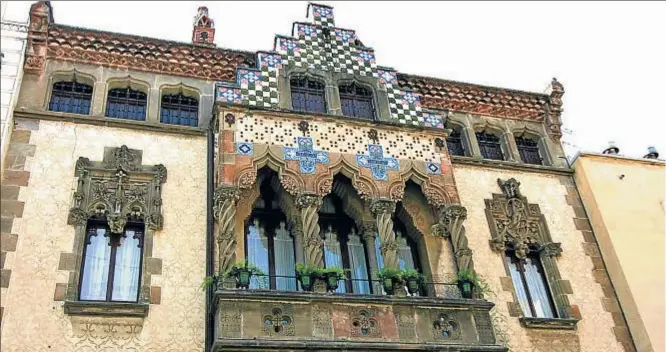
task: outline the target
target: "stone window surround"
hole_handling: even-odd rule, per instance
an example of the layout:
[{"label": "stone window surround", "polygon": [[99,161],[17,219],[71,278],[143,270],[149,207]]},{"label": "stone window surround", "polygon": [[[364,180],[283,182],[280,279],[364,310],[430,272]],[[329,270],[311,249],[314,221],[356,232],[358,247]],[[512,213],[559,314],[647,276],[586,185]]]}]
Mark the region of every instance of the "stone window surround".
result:
[{"label": "stone window surround", "polygon": [[502,161],[529,165],[522,162],[515,141],[515,136],[526,136],[537,141],[541,158],[543,162],[542,166],[553,166],[554,164],[552,156],[546,142],[546,136],[527,126],[512,128],[508,128],[502,127],[495,123],[484,120],[480,122],[473,123],[471,116],[467,116],[458,114],[448,114],[446,121],[447,124],[451,124],[461,128],[461,137],[465,149],[465,157],[470,157],[476,159],[481,159],[491,162],[498,162],[498,160],[490,160],[484,159],[481,154],[476,136],[476,132],[484,131],[493,133],[499,137],[502,150],[505,159]]},{"label": "stone window surround", "polygon": [[[279,107],[283,109],[292,110],[290,80],[293,77],[307,76],[320,81],[323,81],[325,85],[325,95],[328,115],[343,116],[338,86],[354,83],[369,89],[372,91],[373,106],[375,115],[373,121],[390,121],[391,119],[388,103],[388,96],[385,88],[381,88],[379,82],[375,77],[367,76],[357,76],[349,74],[337,72],[321,71],[308,68],[296,67],[288,67],[279,71],[278,86],[280,98]],[[350,119],[358,119],[354,117],[347,117]]]},{"label": "stone window surround", "polygon": [[[108,91],[115,88],[123,88],[129,86],[133,89],[138,90],[147,94],[146,109],[146,119],[138,122],[149,122],[150,118],[149,114],[151,104],[157,104],[157,119],[156,123],[162,125],[170,125],[160,122],[161,110],[161,99],[164,94],[169,94],[182,92],[185,96],[193,97],[198,101],[198,115],[199,127],[201,122],[201,114],[203,110],[203,100],[199,89],[186,85],[182,82],[174,84],[168,83],[161,84],[158,88],[159,94],[159,98],[156,103],[151,101],[151,87],[149,83],[135,78],[130,75],[123,77],[110,77],[104,83],[100,82],[92,75],[80,71],[75,68],[74,69],[65,71],[54,71],[49,77],[43,109],[49,111],[48,109],[54,84],[61,81],[72,81],[76,76],[77,82],[91,85],[93,88],[90,114],[82,116],[94,116],[93,108],[93,104],[97,99],[98,89],[105,88],[101,102],[101,117],[111,119],[105,116],[108,99]],[[121,119],[111,118],[115,120],[123,120]]]},{"label": "stone window surround", "polygon": [[[75,226],[75,233],[72,253],[61,253],[57,270],[69,271],[68,283],[57,283],[54,297],[54,301],[64,301],[64,312],[70,315],[94,315],[132,317],[147,317],[149,304],[161,304],[161,287],[151,286],[151,275],[162,275],[162,259],[152,257],[153,239],[156,231],[161,230],[161,187],[166,178],[166,169],[162,166],[145,166],[141,164],[142,151],[129,149],[123,145],[122,147],[105,147],[104,159],[100,162],[95,162],[81,156],[76,164],[77,190],[74,194],[73,205],[68,216],[68,223]],[[109,177],[122,167],[130,181],[138,180],[145,186],[147,191],[145,203],[141,205],[145,226],[138,302],[96,302],[79,300],[80,278],[82,271],[86,232],[89,217],[88,212],[94,204],[99,203],[99,199],[85,200],[88,193],[86,183],[90,184],[92,172],[97,177]],[[130,206],[137,203],[125,200],[124,205]],[[155,204],[158,208],[152,208],[148,202]],[[129,208],[125,207],[123,213]]]}]

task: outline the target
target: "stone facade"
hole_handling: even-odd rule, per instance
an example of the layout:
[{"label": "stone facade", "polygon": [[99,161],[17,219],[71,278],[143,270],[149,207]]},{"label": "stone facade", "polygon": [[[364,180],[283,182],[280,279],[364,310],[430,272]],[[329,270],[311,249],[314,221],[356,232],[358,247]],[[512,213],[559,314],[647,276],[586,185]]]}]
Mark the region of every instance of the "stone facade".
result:
[{"label": "stone facade", "polygon": [[[295,23],[292,37],[276,36],[274,50],[249,53],[214,47],[214,22],[205,7],[199,8],[189,44],[62,26],[54,21],[49,2],[38,2],[31,7],[24,77],[14,114],[17,124],[11,139],[3,181],[2,244],[2,350],[263,351],[366,351],[431,350],[466,351],[633,351],[632,341],[623,337],[624,319],[610,308],[618,305],[604,283],[589,237],[591,230],[572,194],[571,170],[563,163],[560,133],[563,86],[553,79],[550,94],[531,93],[407,75],[378,65],[372,49],[364,46],[353,30],[336,28],[331,6],[308,4],[309,22]],[[361,251],[340,255],[340,264],[363,252],[368,289],[350,293],[328,292],[322,278],[316,278],[312,292],[298,289],[242,289],[241,280],[209,278],[214,284],[200,288],[203,277],[231,272],[236,263],[256,255],[247,238],[256,235],[273,252],[278,231],[294,247],[290,265],[329,266],[332,212],[352,229],[340,235]],[[145,225],[137,301],[85,301],[80,294],[88,220],[102,221],[112,235],[121,234],[129,221]],[[521,259],[531,251],[541,256],[547,293],[554,302],[554,317],[533,317],[523,313],[502,248],[512,245]],[[89,114],[53,111],[54,84],[68,81],[90,87]],[[320,82],[325,107],[318,112],[294,112],[292,79],[300,76]],[[134,119],[108,117],[111,90],[121,88],[145,98],[145,114]],[[177,95],[196,100],[196,124],[185,126],[163,122],[164,95]],[[405,250],[423,276],[415,290],[381,280],[380,267],[397,270],[407,266]],[[340,85],[368,92],[371,116],[350,117]],[[503,160],[485,159],[476,132],[496,134]],[[488,286],[467,296],[452,282],[461,274],[479,275]],[[271,240],[251,218],[257,209],[265,211],[273,227]],[[515,137],[529,138],[539,161],[529,165]],[[452,155],[446,145],[454,130],[460,131],[465,155]],[[275,274],[265,282],[296,277]]]},{"label": "stone facade", "polygon": [[[581,153],[574,160],[573,166],[576,172],[576,183],[595,235],[589,242],[598,243],[599,251],[594,253],[595,269],[608,270],[608,275],[600,274],[599,279],[605,295],[611,302],[603,306],[620,322],[623,311],[629,330],[622,323],[615,327],[617,338],[625,341],[632,337],[638,351],[664,351],[664,265],[664,206],[665,164],[663,160],[636,159],[612,155]],[[617,295],[621,308],[613,302]]]}]

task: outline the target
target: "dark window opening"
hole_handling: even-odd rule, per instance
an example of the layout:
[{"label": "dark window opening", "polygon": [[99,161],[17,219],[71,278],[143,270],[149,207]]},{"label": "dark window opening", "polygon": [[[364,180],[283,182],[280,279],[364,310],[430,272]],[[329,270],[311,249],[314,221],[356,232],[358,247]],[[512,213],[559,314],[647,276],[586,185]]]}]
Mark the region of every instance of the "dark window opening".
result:
[{"label": "dark window opening", "polygon": [[49,111],[89,115],[93,90],[92,86],[73,81],[71,82],[58,82],[53,85],[49,106]]},{"label": "dark window opening", "polygon": [[447,145],[449,154],[459,156],[465,156],[465,152],[464,147],[462,141],[462,137],[460,129],[453,128],[451,133],[447,139]]},{"label": "dark window opening", "polygon": [[507,251],[506,256],[515,290],[521,307],[525,315],[529,317],[550,318],[556,317],[554,306],[543,267],[539,258],[538,254],[532,254],[523,259],[518,259],[513,251]]},{"label": "dark window opening", "polygon": [[146,117],[147,96],[146,93],[126,87],[128,88],[118,88],[109,90],[108,95],[106,111],[105,116],[107,117],[145,121]]},{"label": "dark window opening", "polygon": [[538,145],[537,141],[527,138],[519,137],[514,138],[522,161],[529,164],[542,165],[542,160],[540,156]]},{"label": "dark window opening", "polygon": [[327,108],[325,96],[325,85],[318,81],[310,79],[307,77],[302,77],[300,78],[294,78],[290,80],[292,106],[293,110],[300,111],[326,114],[327,112]]},{"label": "dark window opening", "polygon": [[122,234],[113,234],[105,223],[90,221],[87,227],[80,283],[79,299],[83,301],[132,302],[137,302],[139,293],[142,262],[144,227],[142,223],[129,223]]},{"label": "dark window opening", "polygon": [[491,133],[481,132],[477,132],[476,135],[479,147],[482,155],[484,159],[500,160],[504,160],[504,156],[502,150],[499,137]]},{"label": "dark window opening", "polygon": [[160,121],[163,123],[187,126],[192,126],[196,127],[198,124],[198,100],[194,98],[186,96],[181,93],[177,94],[171,95],[162,95]]},{"label": "dark window opening", "polygon": [[343,115],[345,116],[371,120],[375,120],[375,111],[373,101],[373,95],[370,89],[351,83],[353,84],[339,86],[340,99]]}]

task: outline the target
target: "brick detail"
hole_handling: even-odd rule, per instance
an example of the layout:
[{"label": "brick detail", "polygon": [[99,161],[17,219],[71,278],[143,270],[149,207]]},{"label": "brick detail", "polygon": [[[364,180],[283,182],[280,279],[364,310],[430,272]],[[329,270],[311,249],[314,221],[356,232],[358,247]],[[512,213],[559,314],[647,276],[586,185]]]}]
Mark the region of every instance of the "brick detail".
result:
[{"label": "brick detail", "polygon": [[162,275],[162,259],[160,258],[147,258],[146,265],[146,269],[150,274],[157,275]]},{"label": "brick detail", "polygon": [[[2,185],[0,191],[0,266],[1,270],[0,277],[0,287],[5,288],[9,287],[12,271],[5,268],[8,252],[15,252],[19,241],[19,235],[13,232],[14,220],[23,216],[25,205],[24,201],[19,201],[19,197],[22,187],[28,187],[30,178],[30,170],[26,170],[26,160],[34,156],[37,146],[30,144],[31,132],[39,129],[40,120],[17,119],[9,140],[9,144],[4,159],[4,170],[2,170]],[[4,311],[4,307],[0,307],[0,317]]]},{"label": "brick detail", "polygon": [[150,289],[150,303],[153,304],[160,304],[161,302],[161,287],[155,286],[151,286]]},{"label": "brick detail", "polygon": [[[617,341],[621,344],[626,352],[635,352],[636,350],[630,334],[618,300],[612,285],[602,257],[592,228],[589,220],[586,216],[583,205],[571,178],[569,176],[561,178],[561,183],[566,186],[567,192],[565,196],[565,200],[572,208],[575,215],[573,219],[576,229],[580,230],[582,242],[581,243],[586,254],[591,260],[593,265],[592,274],[595,280],[601,287],[604,294],[600,302],[606,312],[611,313],[614,323],[613,330]],[[577,305],[571,305],[570,310],[570,315],[578,319],[582,319],[581,313]],[[560,285],[564,287],[567,285]]]},{"label": "brick detail", "polygon": [[54,295],[54,301],[64,301],[65,299],[66,292],[67,286],[65,283],[56,283],[56,285]]}]

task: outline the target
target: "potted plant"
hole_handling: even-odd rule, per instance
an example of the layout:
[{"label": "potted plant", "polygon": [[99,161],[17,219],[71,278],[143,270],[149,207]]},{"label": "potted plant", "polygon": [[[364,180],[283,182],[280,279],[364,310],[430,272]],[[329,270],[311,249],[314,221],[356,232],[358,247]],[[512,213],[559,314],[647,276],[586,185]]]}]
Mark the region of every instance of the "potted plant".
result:
[{"label": "potted plant", "polygon": [[420,288],[421,276],[416,270],[412,269],[403,270],[401,275],[406,284],[408,292],[412,295],[418,292]]},{"label": "potted plant", "polygon": [[295,268],[297,276],[298,281],[300,282],[301,288],[305,291],[311,291],[313,287],[315,279],[322,277],[323,269],[317,266],[305,264],[298,263]]},{"label": "potted plant", "polygon": [[347,278],[345,272],[342,268],[335,266],[322,269],[322,276],[326,279],[327,290],[330,292],[335,291],[338,287],[340,280],[346,280]]},{"label": "potted plant", "polygon": [[210,287],[216,288],[218,284],[220,276],[221,275],[214,274],[214,275],[205,277],[201,286],[202,291],[204,291]]},{"label": "potted plant", "polygon": [[236,288],[249,288],[250,280],[253,275],[264,275],[260,268],[243,260],[236,263],[225,273],[224,277],[234,277],[236,280]]},{"label": "potted plant", "polygon": [[398,283],[403,282],[402,273],[403,272],[399,269],[387,267],[383,267],[385,268],[380,269],[377,274],[387,295],[394,295],[394,284]]},{"label": "potted plant", "polygon": [[479,279],[475,273],[471,270],[465,269],[458,271],[456,283],[459,288],[461,292],[462,297],[470,299],[474,297],[474,291],[475,287],[481,287]]}]

